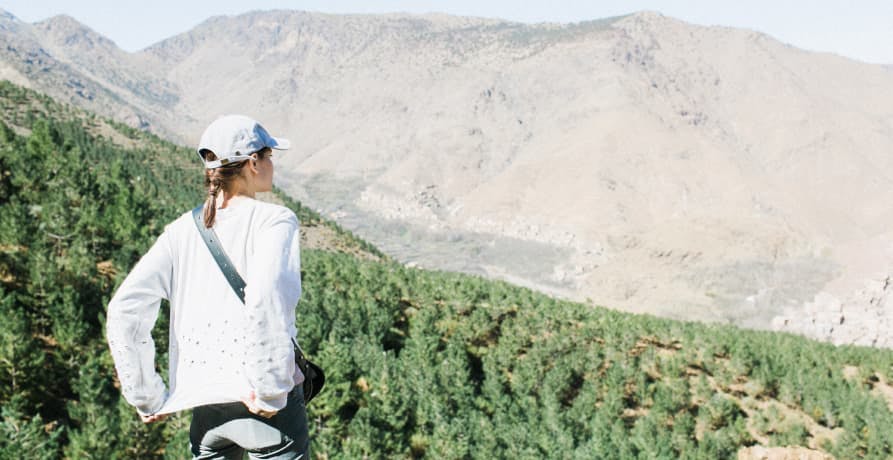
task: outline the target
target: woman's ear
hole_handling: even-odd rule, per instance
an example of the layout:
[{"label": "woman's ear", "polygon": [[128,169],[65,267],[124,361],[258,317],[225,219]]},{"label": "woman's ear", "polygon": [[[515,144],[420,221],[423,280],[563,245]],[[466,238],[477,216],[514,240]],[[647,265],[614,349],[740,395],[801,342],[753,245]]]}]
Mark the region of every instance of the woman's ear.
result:
[{"label": "woman's ear", "polygon": [[254,174],[258,174],[259,172],[257,168],[257,160],[256,158],[252,158],[248,160],[249,164],[247,165],[252,173]]}]

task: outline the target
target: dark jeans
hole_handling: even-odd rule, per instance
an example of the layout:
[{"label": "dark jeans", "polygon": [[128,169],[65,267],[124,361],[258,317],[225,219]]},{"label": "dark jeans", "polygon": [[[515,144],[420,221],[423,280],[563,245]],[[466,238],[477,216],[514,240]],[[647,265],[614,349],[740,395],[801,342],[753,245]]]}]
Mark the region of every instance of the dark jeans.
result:
[{"label": "dark jeans", "polygon": [[222,459],[231,460],[242,459],[246,451],[251,459],[273,459],[280,460],[305,459],[309,458],[309,434],[302,387],[298,385],[289,393],[287,405],[274,416],[268,419],[250,413],[242,402],[207,405],[194,408],[190,432],[191,451],[195,459]]}]

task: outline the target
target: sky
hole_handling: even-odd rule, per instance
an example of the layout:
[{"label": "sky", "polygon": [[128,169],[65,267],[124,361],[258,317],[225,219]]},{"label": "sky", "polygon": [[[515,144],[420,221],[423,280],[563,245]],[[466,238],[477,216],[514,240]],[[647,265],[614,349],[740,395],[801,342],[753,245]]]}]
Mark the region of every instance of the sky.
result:
[{"label": "sky", "polygon": [[806,50],[828,52],[871,63],[893,64],[893,0],[662,0],[561,0],[533,1],[505,0],[281,0],[156,0],[152,1],[92,0],[0,0],[0,7],[26,22],[34,22],[60,14],[67,14],[113,41],[124,50],[136,51],[192,28],[211,16],[240,14],[252,10],[289,9],[333,13],[382,13],[401,12],[422,14],[431,12],[505,19],[522,22],[577,22],[649,10],[696,24],[730,26],[764,32],[781,41]]}]

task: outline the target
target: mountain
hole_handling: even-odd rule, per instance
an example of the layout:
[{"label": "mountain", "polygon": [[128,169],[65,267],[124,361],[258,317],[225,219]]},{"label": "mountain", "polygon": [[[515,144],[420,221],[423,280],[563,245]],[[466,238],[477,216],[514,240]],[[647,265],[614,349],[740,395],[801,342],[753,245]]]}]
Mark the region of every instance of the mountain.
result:
[{"label": "mountain", "polygon": [[[22,65],[22,54],[4,54],[3,65],[26,76],[79,74],[78,81],[96,85],[94,109],[110,116],[116,100],[133,113],[128,122],[193,144],[208,121],[226,112],[248,112],[291,141],[294,149],[277,159],[281,187],[408,264],[494,276],[563,296],[631,311],[768,328],[774,316],[802,313],[817,295],[851,296],[868,280],[889,274],[893,260],[875,246],[891,237],[893,114],[893,76],[886,67],[796,49],[760,33],[728,28],[695,26],[651,12],[582,23],[526,25],[497,20],[431,15],[340,16],[290,11],[269,11],[209,19],[192,30],[135,53],[124,53],[64,17],[36,25],[12,24],[31,33],[53,65],[41,73]],[[33,79],[34,87],[58,87],[58,79]],[[68,96],[73,103],[91,107],[83,98]]]},{"label": "mountain", "polygon": [[35,24],[25,24],[7,11],[0,14],[0,31],[6,45],[0,52],[0,77],[29,88],[40,89],[57,98],[125,122],[130,126],[145,129],[151,125],[156,133],[173,137],[172,131],[166,130],[163,123],[173,124],[173,118],[162,121],[168,112],[161,107],[176,100],[176,94],[169,90],[170,83],[158,80],[153,74],[155,63],[143,58],[136,58],[121,50],[112,42],[68,16],[57,16]]}]

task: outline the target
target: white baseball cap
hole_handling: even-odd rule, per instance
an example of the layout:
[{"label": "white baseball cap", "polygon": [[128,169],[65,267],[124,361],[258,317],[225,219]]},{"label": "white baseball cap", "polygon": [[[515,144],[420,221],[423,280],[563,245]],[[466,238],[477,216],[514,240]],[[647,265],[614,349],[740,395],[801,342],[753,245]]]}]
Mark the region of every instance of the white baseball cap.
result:
[{"label": "white baseball cap", "polygon": [[[290,143],[287,139],[273,137],[255,120],[249,117],[241,115],[225,115],[212,122],[203,133],[197,149],[198,154],[204,163],[207,169],[214,169],[225,165],[250,159],[250,155],[267,147],[279,150],[289,149]],[[216,157],[215,161],[205,161],[205,155],[208,151],[213,152]]]}]

